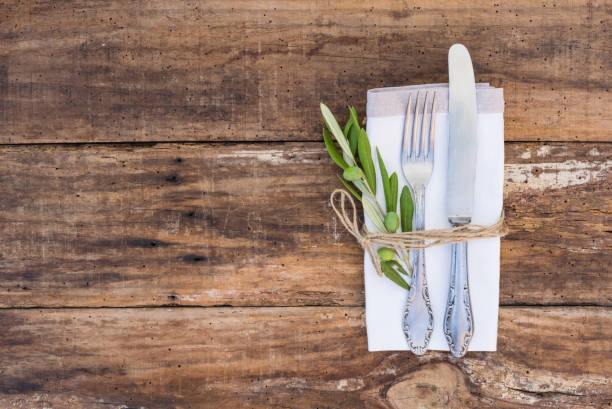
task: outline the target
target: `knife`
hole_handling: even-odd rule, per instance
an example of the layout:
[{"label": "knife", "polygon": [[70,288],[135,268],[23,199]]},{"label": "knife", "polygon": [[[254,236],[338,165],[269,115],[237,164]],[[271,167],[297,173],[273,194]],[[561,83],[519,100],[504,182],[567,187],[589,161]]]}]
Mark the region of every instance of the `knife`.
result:
[{"label": "knife", "polygon": [[[449,137],[447,183],[446,194],[448,220],[454,227],[469,224],[472,217],[474,197],[475,169],[477,157],[477,112],[474,73],[469,53],[465,46],[456,43],[450,48],[448,57],[449,73]],[[460,357],[466,353],[473,334],[473,323],[469,289],[467,258],[467,241],[452,245],[450,283],[444,323],[444,333],[453,356]]]}]

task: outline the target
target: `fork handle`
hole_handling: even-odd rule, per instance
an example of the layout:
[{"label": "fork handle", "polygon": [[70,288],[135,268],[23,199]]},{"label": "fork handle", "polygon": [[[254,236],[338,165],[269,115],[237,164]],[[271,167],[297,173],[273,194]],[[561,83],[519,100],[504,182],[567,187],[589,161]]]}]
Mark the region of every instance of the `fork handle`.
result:
[{"label": "fork handle", "polygon": [[424,249],[416,249],[413,255],[413,278],[406,305],[403,318],[403,330],[408,343],[409,348],[415,355],[421,355],[426,352],[433,330],[433,315],[430,302],[425,269],[425,254]]},{"label": "fork handle", "polygon": [[467,240],[453,245],[452,246],[450,283],[444,323],[444,331],[449,347],[449,349],[453,356],[460,357],[466,353],[473,334],[473,324],[471,303],[469,290],[467,256]]},{"label": "fork handle", "polygon": [[417,186],[412,190],[412,194],[414,202],[413,230],[425,230],[425,186]]},{"label": "fork handle", "polygon": [[[414,354],[421,355],[425,353],[431,337],[433,329],[433,315],[427,285],[426,272],[425,249],[417,249],[412,251],[413,260],[412,267],[413,271],[411,285],[403,317],[403,330],[408,343],[408,347]],[[425,210],[424,205],[425,191],[424,187],[419,186],[413,191],[414,203],[414,226],[415,230],[424,230],[424,216]]]}]

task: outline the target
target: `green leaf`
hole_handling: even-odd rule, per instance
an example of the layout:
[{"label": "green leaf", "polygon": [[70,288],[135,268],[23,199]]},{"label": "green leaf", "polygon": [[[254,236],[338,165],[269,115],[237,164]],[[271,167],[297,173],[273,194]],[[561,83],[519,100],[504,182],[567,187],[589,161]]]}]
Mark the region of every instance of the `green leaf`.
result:
[{"label": "green leaf", "polygon": [[338,123],[332,113],[329,109],[325,104],[321,103],[320,106],[323,118],[325,123],[332,134],[340,146],[344,154],[345,160],[349,166],[354,165],[354,157],[350,149],[348,142],[343,133]]},{"label": "green leaf", "polygon": [[344,170],[343,174],[343,178],[349,181],[353,182],[360,179],[365,176],[364,175],[363,171],[358,167],[356,166],[352,166],[354,167],[349,167]]},{"label": "green leaf", "polygon": [[345,138],[348,138],[349,131],[352,125],[352,122],[350,118],[349,117],[349,121],[346,124],[343,131],[343,134]]},{"label": "green leaf", "polygon": [[404,186],[401,193],[400,198],[400,206],[401,226],[403,232],[412,232],[412,224],[414,208],[412,197],[409,188],[406,186]]},{"label": "green leaf", "polygon": [[358,145],[358,140],[361,130],[360,124],[359,124],[356,110],[353,106],[349,108],[350,116],[349,123],[352,123],[349,134],[349,145],[354,156],[356,152]]},{"label": "green leaf", "polygon": [[346,170],[349,166],[337,150],[336,147],[327,130],[323,128],[323,136],[325,145],[330,156],[337,165]]},{"label": "green leaf", "polygon": [[376,150],[381,176],[383,187],[387,212],[392,211],[391,200],[391,193],[389,180],[387,170],[379,150],[377,146]]},{"label": "green leaf", "polygon": [[366,185],[360,180],[356,180],[352,182],[365,196],[375,199],[374,195],[373,197]]},{"label": "green leaf", "polygon": [[362,198],[340,175],[337,175],[338,179],[342,182],[346,189],[350,192],[361,202],[362,202]]},{"label": "green leaf", "polygon": [[371,200],[362,200],[363,207],[366,214],[379,231],[384,233],[388,233],[385,227],[382,217],[373,204]]},{"label": "green leaf", "polygon": [[386,211],[395,212],[397,211],[398,186],[398,177],[396,173],[395,172],[390,176],[389,180],[390,188],[390,194],[391,208]]},{"label": "green leaf", "polygon": [[381,268],[386,277],[401,287],[407,290],[410,290],[410,286],[400,275],[393,267],[392,263],[394,260],[389,261],[381,262]]},{"label": "green leaf", "polygon": [[360,126],[359,123],[357,115],[357,111],[356,111],[355,107],[349,107],[350,118],[355,125]]},{"label": "green leaf", "polygon": [[358,151],[360,162],[366,177],[366,180],[371,189],[374,194],[376,193],[376,175],[374,166],[371,154],[371,149],[369,141],[366,132],[361,128],[358,143]]},{"label": "green leaf", "polygon": [[389,263],[395,270],[404,275],[409,276],[409,275],[400,263],[395,260],[389,260]]}]

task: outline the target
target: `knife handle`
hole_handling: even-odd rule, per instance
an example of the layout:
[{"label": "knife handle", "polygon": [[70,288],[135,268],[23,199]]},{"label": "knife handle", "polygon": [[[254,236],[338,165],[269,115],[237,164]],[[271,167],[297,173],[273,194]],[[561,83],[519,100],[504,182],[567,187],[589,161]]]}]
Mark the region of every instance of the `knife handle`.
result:
[{"label": "knife handle", "polygon": [[452,355],[456,357],[461,357],[466,353],[473,334],[473,325],[472,312],[469,289],[467,259],[467,240],[453,245],[452,246],[451,266],[449,291],[444,324],[444,332]]}]

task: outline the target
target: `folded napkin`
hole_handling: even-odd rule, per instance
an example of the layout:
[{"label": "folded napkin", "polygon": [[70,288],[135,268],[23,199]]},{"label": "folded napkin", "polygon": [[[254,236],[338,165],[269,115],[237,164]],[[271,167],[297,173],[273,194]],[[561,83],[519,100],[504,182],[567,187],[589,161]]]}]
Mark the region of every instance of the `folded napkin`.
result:
[{"label": "folded napkin", "polygon": [[[447,219],[446,208],[446,191],[447,154],[449,133],[448,112],[448,84],[429,85],[374,89],[367,92],[367,133],[374,151],[378,146],[390,175],[395,170],[400,180],[400,188],[406,181],[401,170],[400,155],[406,108],[409,95],[415,101],[418,90],[436,91],[438,103],[435,132],[434,171],[426,189],[425,210],[425,229],[434,229],[451,227]],[[504,165],[503,89],[491,87],[487,84],[477,84],[478,132],[478,153],[476,171],[473,224],[488,225],[494,224],[499,218],[502,210]],[[474,322],[474,334],[469,347],[470,351],[496,351],[499,293],[500,251],[500,238],[471,240],[468,245],[469,280]],[[408,292],[386,278],[378,275],[367,252],[364,256],[364,273],[366,300],[366,320],[369,351],[396,350],[409,350],[402,328],[402,319]],[[433,331],[428,349],[435,350],[449,350],[443,332],[443,320],[448,292],[450,273],[450,245],[426,248],[426,271],[433,314]],[[377,171],[377,196],[380,203],[384,203],[384,195],[379,171]],[[366,215],[366,225],[371,232],[376,230]],[[375,155],[374,164],[378,165]]]}]

